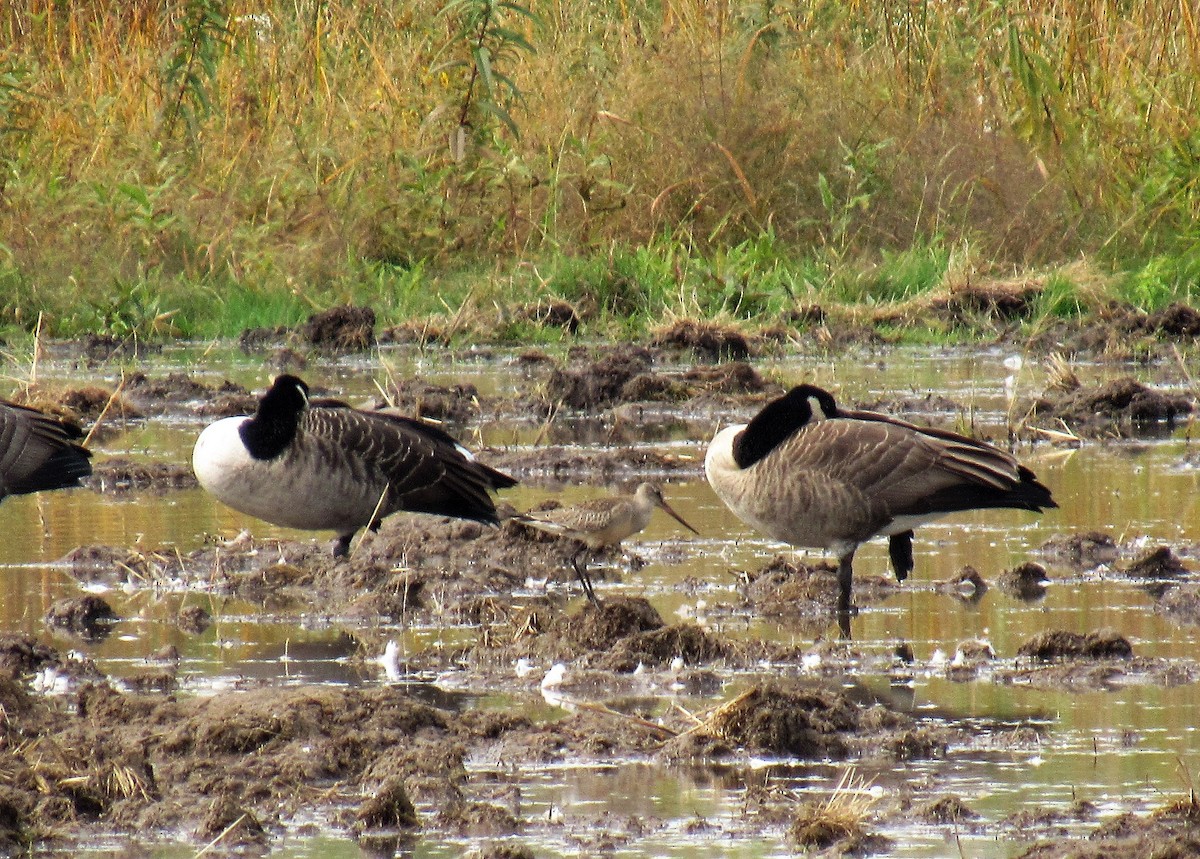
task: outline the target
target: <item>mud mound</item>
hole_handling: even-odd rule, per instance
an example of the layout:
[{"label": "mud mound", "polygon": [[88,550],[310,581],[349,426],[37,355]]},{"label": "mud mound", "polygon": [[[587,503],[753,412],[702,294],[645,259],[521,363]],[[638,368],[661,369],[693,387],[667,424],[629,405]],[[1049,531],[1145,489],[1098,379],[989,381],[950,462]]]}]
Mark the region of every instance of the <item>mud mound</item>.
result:
[{"label": "mud mound", "polygon": [[635,634],[661,629],[665,624],[658,612],[643,598],[617,596],[605,598],[598,607],[588,603],[577,613],[563,617],[555,633],[571,646],[586,650],[606,650],[619,640]]},{"label": "mud mound", "polygon": [[76,547],[56,563],[65,566],[67,572],[79,582],[87,584],[99,584],[111,587],[130,585],[148,586],[155,581],[181,572],[180,559],[177,554],[169,552],[144,554],[133,550],[101,545]]},{"label": "mud mound", "polygon": [[1088,835],[1086,841],[1052,841],[1035,845],[1020,855],[1019,859],[1144,859],[1149,856],[1171,859],[1200,856],[1200,809],[1192,798],[1164,808],[1146,818],[1130,813],[1122,814],[1101,824]]},{"label": "mud mound", "polygon": [[1110,564],[1117,559],[1120,553],[1117,544],[1110,535],[1095,531],[1085,533],[1055,536],[1041,546],[1040,551],[1061,563],[1087,570]]},{"label": "mud mound", "polygon": [[705,631],[693,624],[679,624],[655,628],[625,636],[612,648],[609,658],[596,665],[620,672],[632,672],[640,666],[663,667],[679,657],[688,665],[707,664],[726,657],[731,651],[731,647],[723,640]]},{"label": "mud mound", "polygon": [[1039,634],[1020,646],[1018,655],[1042,661],[1061,659],[1129,659],[1133,657],[1133,649],[1129,640],[1110,629],[1102,629],[1082,634],[1059,630],[1048,631]]},{"label": "mud mound", "polygon": [[546,393],[549,398],[570,408],[583,411],[605,408],[623,400],[623,387],[635,377],[649,372],[652,364],[652,358],[649,350],[631,347],[614,350],[595,361],[578,369],[555,369],[546,381]]},{"label": "mud mound", "polygon": [[[261,689],[187,700],[123,694],[104,684],[88,685],[65,701],[35,699],[10,680],[0,680],[0,702],[6,707],[4,729],[23,739],[5,750],[5,788],[0,799],[16,837],[87,838],[90,827],[186,831],[207,842],[237,820],[246,828],[234,840],[263,841],[268,827],[303,807],[319,817],[338,807],[357,807],[352,816],[360,827],[437,827],[438,821],[418,821],[408,796],[439,797],[444,805],[482,806],[466,790],[465,745],[490,744],[510,731],[519,734],[529,729],[527,721],[455,717],[391,689],[342,689],[323,686]],[[508,832],[519,824],[508,814]],[[609,731],[608,740],[615,745],[620,736]]]},{"label": "mud mound", "polygon": [[1172,579],[1187,574],[1187,569],[1168,546],[1160,546],[1143,555],[1120,571],[1131,577],[1147,579]]},{"label": "mud mound", "polygon": [[1194,626],[1200,626],[1200,586],[1190,584],[1168,588],[1155,603],[1155,610],[1163,614],[1176,623]]},{"label": "mud mound", "polygon": [[417,826],[419,822],[415,808],[405,789],[402,779],[395,776],[385,781],[376,792],[361,805],[356,814],[356,823],[363,828],[411,828]]},{"label": "mud mound", "polygon": [[690,368],[685,371],[682,378],[694,392],[701,392],[732,395],[758,393],[767,389],[769,385],[758,372],[750,364],[743,361],[733,361],[714,366],[699,366]]},{"label": "mud mound", "polygon": [[554,299],[548,299],[525,305],[517,309],[515,316],[519,319],[527,320],[541,326],[560,328],[572,334],[576,333],[581,323],[581,319],[575,308],[567,302]]},{"label": "mud mound", "polygon": [[645,373],[634,377],[622,386],[620,396],[621,402],[677,402],[686,399],[689,393],[687,387],[674,379],[659,374]]},{"label": "mud mound", "polygon": [[144,490],[163,491],[196,487],[198,483],[190,467],[176,463],[160,462],[138,462],[122,457],[110,457],[93,467],[93,475],[88,484],[101,492],[117,494]]},{"label": "mud mound", "polygon": [[347,305],[343,305],[312,315],[298,332],[308,343],[321,348],[351,351],[366,349],[375,343],[374,330],[377,316],[372,308]]},{"label": "mud mound", "polygon": [[980,601],[986,593],[989,587],[987,582],[976,569],[968,565],[963,567],[957,574],[949,579],[940,581],[934,583],[934,588],[940,592],[948,594],[964,601],[974,603]]},{"label": "mud mound", "polygon": [[47,611],[44,620],[47,625],[62,631],[90,640],[102,638],[110,633],[112,624],[120,620],[112,608],[102,597],[89,594],[84,596],[64,598],[53,603]]},{"label": "mud mound", "polygon": [[971,809],[957,797],[949,796],[944,796],[916,810],[917,817],[926,822],[936,824],[948,824],[959,823],[979,818],[979,814]]},{"label": "mud mound", "polygon": [[1095,386],[1078,388],[1067,391],[1048,391],[1033,405],[1033,414],[1039,418],[1065,422],[1075,433],[1086,436],[1129,435],[1141,431],[1156,423],[1172,424],[1178,416],[1189,414],[1193,409],[1193,403],[1187,396],[1163,393],[1146,386],[1131,377],[1124,377]]},{"label": "mud mound", "polygon": [[[777,556],[757,571],[744,574],[747,582],[743,593],[756,611],[767,617],[802,619],[827,618],[832,612],[839,589],[836,566],[826,561],[811,565]],[[878,576],[856,575],[854,581],[854,599],[857,604],[868,604],[880,601],[898,590],[898,585]]]},{"label": "mud mound", "polygon": [[661,347],[690,349],[700,358],[714,362],[725,360],[744,360],[752,354],[751,342],[744,333],[735,327],[704,320],[680,319],[655,332],[651,341],[652,345]]},{"label": "mud mound", "polygon": [[81,421],[94,422],[108,408],[105,420],[135,420],[144,417],[143,412],[127,399],[119,395],[113,397],[113,392],[96,386],[84,386],[65,391],[56,398],[61,408],[66,410],[68,415]]},{"label": "mud mound", "polygon": [[1171,338],[1188,340],[1200,337],[1200,312],[1186,304],[1175,302],[1166,307],[1152,313],[1145,320],[1146,327],[1157,333]]},{"label": "mud mound", "polygon": [[930,309],[956,322],[965,322],[978,315],[982,315],[1004,321],[1010,321],[1024,318],[1035,309],[1043,287],[1035,283],[995,283],[973,284],[954,291],[948,298],[930,303]]},{"label": "mud mound", "polygon": [[12,679],[35,673],[45,667],[54,667],[60,664],[58,653],[54,648],[39,643],[29,635],[0,635],[0,672]]},{"label": "mud mound", "polygon": [[701,724],[667,743],[663,755],[674,758],[685,758],[697,754],[725,754],[732,748],[787,757],[842,759],[852,754],[883,753],[894,757],[929,756],[944,753],[952,732],[918,729],[911,718],[879,704],[860,705],[839,690],[810,686],[769,684],[754,687],[717,709]]},{"label": "mud mound", "polygon": [[996,582],[997,588],[1006,594],[1018,600],[1029,601],[1040,599],[1045,596],[1047,584],[1050,578],[1045,568],[1039,564],[1028,562],[1010,570],[1006,570],[998,577]]},{"label": "mud mound", "polygon": [[[430,383],[418,378],[399,379],[388,391],[392,406],[402,415],[460,424],[475,418],[480,413],[480,394],[475,385],[469,383],[446,386]],[[385,408],[387,403],[375,403],[374,408]]]}]

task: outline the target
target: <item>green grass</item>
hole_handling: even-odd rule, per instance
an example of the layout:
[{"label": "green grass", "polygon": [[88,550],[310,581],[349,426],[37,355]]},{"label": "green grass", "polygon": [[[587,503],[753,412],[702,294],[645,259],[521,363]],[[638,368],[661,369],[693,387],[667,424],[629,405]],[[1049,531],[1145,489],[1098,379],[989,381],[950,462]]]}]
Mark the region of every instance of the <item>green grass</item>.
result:
[{"label": "green grass", "polygon": [[[0,17],[0,332],[30,333],[39,321],[49,335],[234,336],[244,327],[293,324],[314,310],[345,302],[370,303],[386,325],[433,317],[463,325],[475,336],[515,340],[561,337],[532,329],[512,309],[555,296],[588,310],[587,331],[616,336],[646,331],[673,315],[764,324],[801,305],[902,305],[964,282],[1051,274],[1038,311],[1053,316],[1086,314],[1099,298],[1117,298],[1150,310],[1179,299],[1195,303],[1200,249],[1200,30],[1172,0],[1151,0],[1114,10],[1076,2],[917,4],[808,0],[782,7],[690,0],[635,4],[496,5],[483,0],[303,4],[196,1],[175,5],[89,0]],[[1070,283],[1079,260],[1105,275],[1105,288]]]}]

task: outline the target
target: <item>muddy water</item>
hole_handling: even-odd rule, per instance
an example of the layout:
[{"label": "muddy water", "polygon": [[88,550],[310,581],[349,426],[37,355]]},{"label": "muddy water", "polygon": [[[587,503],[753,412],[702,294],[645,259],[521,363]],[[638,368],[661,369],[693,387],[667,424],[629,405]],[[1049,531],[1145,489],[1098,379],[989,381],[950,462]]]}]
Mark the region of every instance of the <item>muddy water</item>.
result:
[{"label": "muddy water", "polygon": [[[1133,642],[1136,655],[1181,663],[1197,659],[1200,629],[1173,623],[1153,611],[1153,600],[1138,584],[1121,577],[1058,567],[1035,551],[1052,536],[1103,529],[1119,540],[1192,547],[1200,543],[1200,455],[1181,432],[1148,440],[1025,449],[1020,454],[1053,490],[1062,507],[1043,516],[1004,511],[956,516],[918,531],[915,573],[895,597],[865,608],[852,626],[858,649],[886,656],[902,641],[911,645],[916,660],[903,678],[865,671],[844,678],[913,712],[977,722],[982,732],[1016,724],[1045,728],[1039,740],[1018,746],[977,747],[939,759],[857,771],[860,782],[886,798],[930,787],[962,799],[980,818],[958,828],[915,822],[885,828],[895,856],[1009,856],[1021,851],[1000,823],[1012,813],[1033,808],[1064,811],[1080,798],[1098,805],[1101,816],[1150,808],[1183,790],[1183,768],[1200,769],[1200,695],[1193,684],[1174,687],[1139,681],[1102,690],[1049,689],[991,678],[993,668],[1013,665],[1018,647],[1041,630],[1115,628]],[[119,677],[137,672],[150,654],[169,644],[181,651],[182,692],[200,694],[249,680],[294,683],[375,684],[389,682],[380,668],[367,663],[343,622],[317,614],[264,614],[262,608],[207,594],[172,592],[169,586],[105,594],[123,620],[106,640],[90,644],[49,634],[41,620],[51,603],[80,589],[54,562],[76,546],[103,543],[141,551],[190,551],[213,537],[232,537],[245,527],[257,535],[326,540],[275,528],[223,508],[197,489],[111,494],[85,490],[9,499],[0,512],[0,632],[27,632],[92,656],[104,672]],[[577,855],[580,832],[553,822],[579,818],[638,822],[617,855],[699,857],[792,855],[780,829],[745,826],[746,787],[758,784],[824,799],[846,772],[846,765],[764,761],[725,770],[613,762],[511,772],[494,760],[471,762],[475,777],[521,787],[521,818],[549,822],[532,842],[536,855]],[[645,595],[666,619],[694,618],[725,634],[811,644],[813,627],[747,615],[735,592],[738,571],[756,570],[781,550],[731,517],[697,475],[666,487],[670,503],[704,535],[696,539],[662,515],[629,547],[646,565],[597,584],[599,592]],[[900,392],[941,394],[965,408],[947,417],[976,432],[1003,439],[1011,399],[1040,389],[1043,377],[1035,366],[1015,371],[1001,353],[941,356],[896,350],[884,358],[859,355],[834,365],[809,359],[758,363],[758,370],[787,382],[811,379],[861,403]],[[202,421],[179,417],[129,427],[95,445],[97,462],[114,455],[185,463]],[[524,372],[505,359],[445,363],[433,358],[386,352],[381,359],[390,372],[444,382],[472,382],[485,394],[509,389]],[[979,602],[966,602],[932,588],[970,563],[989,581],[1028,559],[1046,563],[1052,580],[1044,599],[1023,603],[992,587]],[[177,348],[146,371],[157,376],[176,369],[230,378],[260,391],[270,374],[246,357]],[[623,438],[701,460],[710,431],[731,416],[695,414]],[[330,362],[302,374],[354,402],[371,398],[379,359]],[[449,625],[373,628],[371,640],[395,639],[403,655],[469,642],[475,630]],[[539,699],[448,698],[456,684],[452,676],[404,678],[444,705],[519,708],[553,719],[563,711]],[[517,418],[462,429],[464,441],[501,447],[531,443],[541,432],[538,423]],[[307,833],[288,838],[274,856],[360,856],[353,839]],[[948,678],[945,663],[968,638],[989,641],[999,658],[967,681]],[[520,509],[554,495],[569,503],[607,491],[605,487],[527,483],[504,497]],[[182,603],[200,601],[216,621],[203,635],[186,635],[171,621]],[[404,856],[459,856],[469,842],[422,838]],[[858,575],[888,574],[885,546],[871,544],[856,556]],[[738,692],[739,677],[727,677],[721,691],[684,701],[692,709],[722,702]],[[52,378],[115,383],[109,370],[88,379],[54,362],[40,370]],[[599,445],[613,428],[578,421],[580,435]],[[573,420],[560,417],[555,433],[571,436]],[[1081,367],[1081,376],[1112,374],[1113,368]],[[157,855],[191,855],[165,846]]]}]

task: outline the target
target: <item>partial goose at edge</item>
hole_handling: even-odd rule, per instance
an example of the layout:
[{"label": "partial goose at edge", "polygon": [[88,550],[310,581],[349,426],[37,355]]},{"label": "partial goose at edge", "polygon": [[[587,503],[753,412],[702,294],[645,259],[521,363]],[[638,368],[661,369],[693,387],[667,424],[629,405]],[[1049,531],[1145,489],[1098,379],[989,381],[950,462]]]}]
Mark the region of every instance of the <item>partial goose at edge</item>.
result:
[{"label": "partial goose at edge", "polygon": [[91,452],[76,442],[84,434],[77,424],[50,416],[34,408],[0,400],[0,502],[7,496],[75,487],[93,471],[90,462]]}]

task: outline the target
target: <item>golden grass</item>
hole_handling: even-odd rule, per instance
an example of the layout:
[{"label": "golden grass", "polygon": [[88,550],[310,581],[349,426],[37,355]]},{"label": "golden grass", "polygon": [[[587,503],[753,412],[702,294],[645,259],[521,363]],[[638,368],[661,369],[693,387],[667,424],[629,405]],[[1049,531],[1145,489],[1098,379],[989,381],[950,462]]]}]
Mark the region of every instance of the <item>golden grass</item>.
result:
[{"label": "golden grass", "polygon": [[[1152,248],[1194,224],[1194,182],[1184,156],[1199,130],[1200,39],[1190,4],[1176,0],[1117,6],[1112,0],[903,5],[876,0],[800,3],[768,19],[733,1],[667,0],[653,13],[616,3],[605,13],[579,0],[537,4],[541,28],[516,15],[509,20],[538,50],[513,54],[504,69],[523,97],[507,107],[521,131],[519,139],[477,114],[461,160],[451,151],[468,75],[442,63],[463,50],[437,1],[391,4],[230,3],[230,34],[211,78],[198,83],[213,106],[191,136],[165,122],[178,89],[163,78],[164,63],[187,33],[186,4],[105,0],[59,5],[42,0],[0,14],[0,66],[17,84],[0,88],[0,113],[9,116],[0,263],[22,276],[20,297],[0,306],[10,320],[28,327],[38,309],[78,306],[119,278],[231,279],[296,292],[356,275],[355,259],[452,265],[464,258],[590,252],[616,244],[640,246],[665,236],[691,249],[719,248],[771,230],[786,246],[824,252],[838,264],[872,259],[879,250],[936,242],[972,249],[964,269],[1059,264],[1087,251]],[[146,192],[145,207],[120,191],[122,184]]]}]

